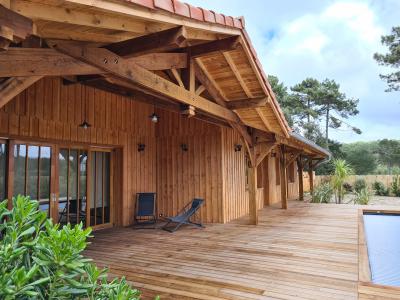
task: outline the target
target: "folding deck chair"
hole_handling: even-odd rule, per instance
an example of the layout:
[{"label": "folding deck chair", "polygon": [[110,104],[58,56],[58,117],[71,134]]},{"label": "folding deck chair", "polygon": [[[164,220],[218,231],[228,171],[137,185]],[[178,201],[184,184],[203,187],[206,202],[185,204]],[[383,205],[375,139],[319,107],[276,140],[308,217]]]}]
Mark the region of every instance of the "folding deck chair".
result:
[{"label": "folding deck chair", "polygon": [[[199,227],[203,227],[204,226],[200,223],[195,223],[191,221],[190,222],[190,218],[194,216],[204,202],[204,200],[203,199],[195,198],[190,203],[186,205],[178,215],[174,217],[167,217],[168,221],[162,228],[163,229],[167,231],[172,232],[176,231],[182,224],[191,225]],[[176,223],[176,226],[171,228],[168,226],[172,223]]]},{"label": "folding deck chair", "polygon": [[136,200],[134,220],[135,225],[142,225],[155,224],[157,220],[156,211],[156,193],[137,193]]}]

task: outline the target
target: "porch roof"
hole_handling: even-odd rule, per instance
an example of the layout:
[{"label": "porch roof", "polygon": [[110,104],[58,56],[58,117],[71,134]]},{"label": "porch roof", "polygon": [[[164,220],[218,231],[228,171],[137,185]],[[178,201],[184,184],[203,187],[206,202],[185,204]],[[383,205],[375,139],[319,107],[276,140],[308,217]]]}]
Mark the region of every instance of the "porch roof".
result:
[{"label": "porch roof", "polygon": [[[168,80],[182,88],[196,94],[195,98],[185,93],[180,99],[186,105],[204,103],[194,108],[204,117],[215,117],[212,112],[218,111],[218,117],[239,131],[251,142],[245,130],[246,126],[266,132],[271,132],[307,149],[313,155],[327,155],[309,143],[298,143],[299,139],[291,134],[292,130],[287,123],[260,63],[245,28],[244,18],[235,18],[173,0],[69,0],[65,1],[53,0],[10,0],[11,10],[33,21],[33,32],[51,46],[66,40],[73,41],[73,46],[84,47],[89,46],[109,49],[113,55],[116,48],[125,62],[132,57],[132,63],[139,64],[154,74],[141,73],[140,77],[147,75],[150,80]],[[12,76],[41,75],[45,76],[58,75],[55,70],[35,68],[38,62],[32,57],[35,53],[31,50],[16,57],[13,51],[6,51],[0,54],[0,63],[8,64]],[[102,78],[79,78],[75,76],[75,81],[142,98],[132,91],[132,85],[102,74]],[[109,69],[99,72],[98,65],[92,65],[86,61],[69,60],[72,65],[80,68],[76,75],[108,73]],[[163,53],[176,54],[169,67],[148,68],[148,62],[165,59],[148,54]],[[55,67],[61,60],[64,64],[67,58],[53,49],[43,49],[41,59],[45,56]],[[192,62],[195,75],[193,81],[184,72]],[[156,98],[160,97],[157,90],[149,92],[147,85],[143,92]],[[146,45],[141,49],[133,49],[130,41]],[[170,109],[182,110],[176,103],[167,102]],[[185,61],[185,56],[177,54],[186,54],[192,58],[194,62]],[[0,77],[8,77],[6,71],[0,72]],[[174,95],[183,93],[182,89],[176,89]],[[163,93],[163,101],[172,95]],[[32,41],[28,41],[26,47],[32,47]],[[10,58],[16,63],[11,66]],[[20,66],[30,66],[27,70]],[[103,51],[98,55],[108,54]]]}]

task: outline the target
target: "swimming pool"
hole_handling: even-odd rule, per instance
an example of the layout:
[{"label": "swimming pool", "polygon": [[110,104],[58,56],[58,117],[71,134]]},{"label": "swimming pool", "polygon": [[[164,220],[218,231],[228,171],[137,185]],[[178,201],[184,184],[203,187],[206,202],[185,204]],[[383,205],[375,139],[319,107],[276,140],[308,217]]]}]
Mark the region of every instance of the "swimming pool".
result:
[{"label": "swimming pool", "polygon": [[363,218],[364,222],[365,234],[367,245],[369,261],[372,282],[376,284],[400,287],[400,215],[390,214],[368,213],[364,212]]}]

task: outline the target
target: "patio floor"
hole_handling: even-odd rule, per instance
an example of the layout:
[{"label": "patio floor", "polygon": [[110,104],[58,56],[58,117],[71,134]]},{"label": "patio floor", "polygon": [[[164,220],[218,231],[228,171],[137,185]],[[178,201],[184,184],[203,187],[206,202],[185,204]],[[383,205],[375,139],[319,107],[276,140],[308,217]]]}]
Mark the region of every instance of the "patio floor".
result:
[{"label": "patio floor", "polygon": [[348,300],[357,299],[358,259],[357,206],[328,204],[322,205],[305,203],[294,201],[289,203],[289,209],[266,208],[260,211],[260,221],[258,226],[244,225],[244,219],[228,224],[209,224],[205,229],[185,228],[172,234],[162,230],[157,230],[124,228],[104,230],[95,233],[86,255],[93,258],[100,266],[108,266],[113,275],[124,276],[143,292],[143,299],[150,299],[155,295],[160,295],[162,299],[344,299]]}]

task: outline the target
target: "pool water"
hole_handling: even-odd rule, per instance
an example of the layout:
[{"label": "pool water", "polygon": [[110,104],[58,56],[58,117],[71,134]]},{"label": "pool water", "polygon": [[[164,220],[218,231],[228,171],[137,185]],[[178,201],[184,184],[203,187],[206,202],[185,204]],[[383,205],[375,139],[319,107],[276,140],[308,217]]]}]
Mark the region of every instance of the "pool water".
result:
[{"label": "pool water", "polygon": [[374,283],[383,285],[396,286],[400,287],[400,215],[380,214],[364,214],[364,224],[368,250],[369,262],[371,271],[372,281]]}]

